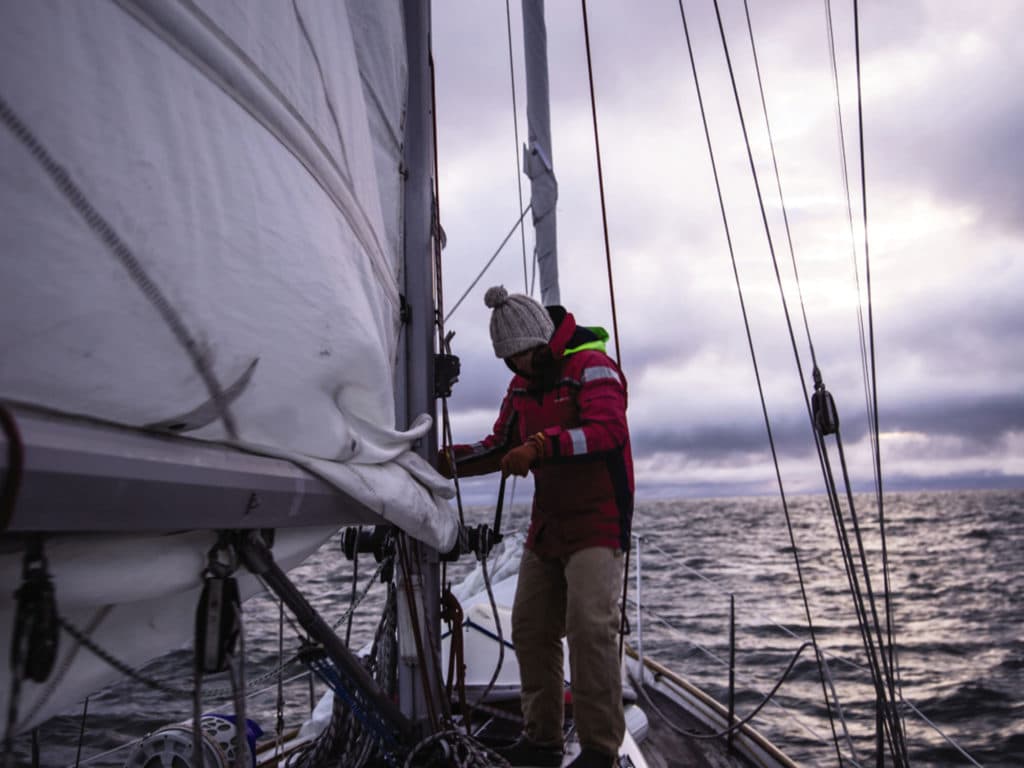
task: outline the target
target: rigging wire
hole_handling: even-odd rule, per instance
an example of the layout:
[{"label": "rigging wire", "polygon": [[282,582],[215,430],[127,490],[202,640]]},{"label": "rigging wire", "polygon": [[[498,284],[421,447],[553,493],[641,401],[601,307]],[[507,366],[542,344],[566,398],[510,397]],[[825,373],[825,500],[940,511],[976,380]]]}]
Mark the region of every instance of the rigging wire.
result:
[{"label": "rigging wire", "polygon": [[[616,364],[621,370],[621,348],[618,329],[617,312],[607,216],[607,209],[603,178],[603,165],[601,157],[596,101],[586,0],[581,0],[584,35],[595,149],[602,219],[602,229],[605,252],[609,294],[612,316],[613,333],[615,342],[615,356]],[[629,581],[628,576],[631,547],[627,547],[625,551],[623,570],[623,579],[618,652],[621,659],[624,649],[625,630],[627,623],[625,612]]]},{"label": "rigging wire", "polygon": [[[838,539],[848,579],[869,670],[879,703],[886,701],[884,694],[883,672],[880,668],[874,639],[869,628],[868,607],[864,601],[864,593],[857,577],[855,556],[850,543],[848,531],[840,509],[839,495],[824,440],[824,436],[815,432],[816,444],[825,464],[825,480],[828,499],[834,511],[834,519],[837,529]],[[875,618],[874,626],[880,633],[872,588],[870,584],[859,523],[857,519],[841,438],[837,432],[837,442],[853,527],[864,572],[871,611]],[[890,717],[893,713],[886,709],[886,732],[892,734]],[[882,640],[879,636],[879,649]],[[884,674],[888,673],[887,667]]]},{"label": "rigging wire", "polygon": [[[646,604],[640,607],[644,614],[664,626],[669,636],[693,647],[693,653],[700,652],[722,666],[728,663],[712,650],[694,641],[692,636],[682,631],[670,620]],[[703,582],[720,595],[730,595],[729,591],[713,579],[685,563],[678,552],[671,552],[649,541],[647,548],[652,549],[674,564],[675,568]],[[960,745],[922,712],[912,701],[901,696],[900,702],[975,767],[981,768],[980,764]],[[819,649],[826,658],[825,665],[833,698],[839,704],[827,658],[854,671],[867,671],[863,665],[852,659]],[[753,609],[750,614],[760,621],[773,626],[781,633],[796,640],[801,637],[789,627]],[[825,743],[824,739],[778,702],[774,702],[794,723],[815,739]],[[851,738],[846,734],[851,753],[855,753]],[[840,722],[845,725],[845,718],[840,710]],[[856,766],[860,762],[855,758],[852,762]]]},{"label": "rigging wire", "polygon": [[[866,628],[867,618],[846,532],[827,457],[827,452],[815,426],[813,410],[808,402],[802,365],[796,349],[795,338],[790,327],[791,341],[808,412],[815,437],[815,445],[829,492],[828,497],[837,530],[842,531],[839,542],[843,557],[844,567],[857,610],[858,627],[866,648],[871,646],[871,639]],[[747,26],[769,144],[791,260],[798,292],[808,345],[816,382],[820,381],[819,369],[807,318],[806,307],[801,286],[781,184],[781,180],[764,91],[763,80],[759,64],[748,3],[744,0],[744,4]],[[776,264],[776,275],[780,293],[788,324],[789,320],[788,307]],[[771,234],[764,216],[764,207],[762,201],[762,215],[765,225],[765,230],[774,264],[775,254]],[[748,144],[748,153],[760,200],[760,190]],[[878,671],[876,664],[871,664],[872,678],[877,680]],[[853,509],[852,496],[850,503],[851,515]],[[869,653],[869,663],[875,658]],[[832,36],[829,26],[830,40]],[[737,95],[737,108],[739,103]]]},{"label": "rigging wire", "polygon": [[[810,330],[790,230],[771,127],[757,51],[748,4],[745,0],[744,6],[752,54],[772,160],[794,276],[798,291],[809,351],[815,376],[819,376],[816,355]],[[782,284],[774,247],[774,242],[768,224],[758,179],[749,143],[747,142],[748,158],[761,207],[762,219],[789,333],[801,389],[804,395],[806,409],[815,438],[815,445],[823,474],[826,478],[830,477],[823,445],[818,441],[814,415],[805,384],[805,377],[790,319],[788,304]],[[852,592],[859,593],[848,556],[849,546],[844,533],[839,543],[844,555],[843,561]],[[838,529],[844,527],[835,494],[829,494],[830,509]],[[746,130],[735,84],[733,79],[734,93],[745,138]],[[727,47],[725,56],[730,63],[730,76],[732,71]],[[720,28],[724,47],[725,37],[720,22]]]},{"label": "rigging wire", "polygon": [[[862,305],[862,295],[854,226],[846,147],[846,139],[839,82],[833,17],[830,0],[825,0],[826,29],[836,106],[836,116],[841,172],[846,201],[847,219],[850,233],[851,255],[857,298],[857,311],[858,337],[861,359],[862,376],[866,407],[870,424],[873,410],[870,394],[869,372]],[[888,557],[883,553],[883,567],[885,575],[888,636],[890,650],[893,645],[890,590],[888,580]],[[868,432],[873,457],[877,454],[878,448],[877,436],[874,430],[869,428]],[[877,489],[879,481],[879,475],[873,462],[872,469]]]},{"label": "rigging wire", "polygon": [[[825,0],[826,29],[836,108],[837,141],[840,155],[840,168],[846,203],[846,212],[850,239],[852,264],[857,296],[857,319],[866,407],[870,418],[871,406],[869,391],[867,353],[865,343],[864,319],[861,305],[862,297],[853,215],[853,206],[849,178],[849,163],[846,150],[845,122],[843,116],[834,28],[831,5],[831,0]],[[876,450],[875,435],[871,434],[872,452]]]},{"label": "rigging wire", "polygon": [[598,178],[599,194],[601,205],[602,227],[607,267],[609,294],[611,306],[613,331],[615,341],[616,363],[621,369],[621,351],[619,339],[617,316],[607,216],[603,176],[603,166],[601,155],[596,102],[587,11],[586,6],[586,0],[581,0],[591,108]]},{"label": "rigging wire", "polygon": [[[337,630],[344,622],[351,622],[353,614],[366,598],[372,587],[381,580],[380,577],[384,569],[391,564],[393,560],[393,556],[382,558],[373,574],[368,578],[364,587],[358,598],[352,602],[346,611],[331,627],[332,630]],[[286,618],[292,625],[292,627],[298,637],[303,637],[303,632],[286,614]],[[269,588],[264,581],[264,587],[269,592]],[[357,577],[354,571],[353,576],[353,581]],[[348,645],[347,638],[346,645]]]},{"label": "rigging wire", "polygon": [[[739,276],[737,261],[712,142],[691,39],[683,1],[678,0],[678,4],[705,137],[721,215],[744,324],[761,406],[785,519],[792,549],[805,613],[812,642],[818,647],[816,633],[811,615],[804,577],[780,470],[777,450],[765,400],[765,396],[741,283]],[[842,758],[834,717],[825,684],[820,662],[820,654],[816,654],[823,694],[838,759],[842,766]],[[721,36],[724,43],[724,29]]]},{"label": "rigging wire", "polygon": [[[277,678],[277,694],[275,704],[276,715],[275,724],[275,758],[280,759],[283,747],[285,723],[284,716],[285,701],[284,690],[283,669],[279,668]],[[278,660],[284,657],[284,600],[278,600]],[[346,646],[349,643],[346,638]]]},{"label": "rigging wire", "polygon": [[[410,582],[410,560],[418,565],[419,557],[410,558],[405,546],[406,536],[400,532],[397,538],[397,545],[406,591],[407,604],[413,624],[413,632],[431,729],[431,733],[413,747],[406,759],[405,766],[410,766],[415,755],[432,744],[441,744],[441,750],[451,762],[464,768],[474,765],[484,766],[492,763],[487,751],[470,736],[450,727],[452,723],[450,702],[444,692],[444,675],[440,667],[441,651],[434,643],[438,640],[433,633],[428,633],[429,659],[425,655],[413,592]],[[433,58],[431,53],[430,59],[434,162],[434,189],[435,199],[433,229],[435,252],[435,323],[438,333],[439,348],[447,354],[451,354],[450,343],[454,333],[445,334],[444,325],[486,271],[515,231],[513,227],[489,262],[447,315],[443,312],[443,297],[441,249],[444,235],[440,223],[437,116]],[[442,439],[451,461],[461,526],[465,525],[462,496],[454,464],[452,432],[447,397],[442,397],[443,422]],[[431,679],[437,683],[440,714],[435,712]],[[532,205],[522,209],[522,194],[520,188],[520,209],[519,226]],[[446,580],[447,564],[442,568],[441,583]],[[410,541],[409,546],[418,551],[418,542]],[[485,572],[485,581],[490,595],[490,585]],[[511,26],[509,22],[509,41],[511,46]],[[524,233],[524,272],[525,276],[525,237]],[[432,670],[427,670],[428,660]]]},{"label": "rigging wire", "polygon": [[437,328],[439,342],[443,343],[445,337],[444,323],[448,318],[444,315],[443,306],[444,293],[443,288],[442,251],[445,239],[441,221],[440,187],[439,176],[439,151],[435,70],[432,52],[428,52],[429,60],[432,133],[433,182],[432,187],[433,198],[431,208],[431,237],[434,259],[435,320]]},{"label": "rigging wire", "polygon": [[[894,678],[898,680],[898,671],[895,665],[888,567],[888,559],[884,543],[884,517],[880,509],[883,541],[882,561],[886,582],[886,612],[888,635],[888,656],[885,651],[886,645],[883,641],[865,556],[840,434],[836,428],[836,436],[852,523],[857,541],[874,626],[877,633],[882,671],[875,656],[874,643],[868,629],[868,610],[856,576],[856,568],[840,506],[823,440],[816,432],[816,442],[829,490],[829,497],[840,538],[840,543],[864,642],[880,702],[885,700],[886,720],[892,752],[905,752],[894,687]],[[845,156],[845,137],[842,129],[841,104],[839,100],[837,67],[835,59],[834,36],[832,30],[831,9],[826,0],[826,13],[840,130],[840,143],[843,161],[844,184],[847,192],[848,212],[852,232],[852,216]],[[865,371],[865,389],[867,390],[867,365],[864,361],[864,348],[862,316],[858,309],[863,367]],[[881,500],[880,479],[880,464],[876,464],[874,474],[880,504]],[[872,435],[872,448],[877,461],[877,428]],[[816,391],[821,386],[820,375],[815,364]],[[889,691],[887,698],[880,689],[887,684]],[[869,419],[874,412],[870,400],[868,406]],[[854,272],[857,277],[856,253],[854,248]],[[748,10],[748,29],[750,24]],[[883,684],[882,677],[888,682]]]},{"label": "rigging wire", "polygon": [[[512,36],[511,23],[510,0],[506,0],[506,25],[508,41],[509,64],[514,136],[515,175],[517,180],[519,205],[518,209],[523,211],[523,194],[522,175],[520,171],[520,142],[518,128],[518,117]],[[531,295],[530,283],[527,273],[527,263],[525,225],[520,224],[523,266],[524,293]],[[536,264],[534,258],[534,269]]]},{"label": "rigging wire", "polygon": [[[416,541],[408,541],[409,537],[405,533],[400,531],[395,538],[399,556],[400,570],[404,585],[406,606],[409,612],[418,663],[427,715],[431,733],[439,732],[441,722],[434,704],[434,691],[431,682],[431,674],[427,669],[427,660],[421,631],[422,625],[420,621],[413,583],[413,561],[418,562],[418,558],[408,552],[406,544],[416,548]],[[443,678],[437,677],[438,682]],[[443,696],[438,699],[444,701]]]},{"label": "rigging wire", "polygon": [[[354,617],[354,611],[357,599],[359,552],[359,546],[353,547],[352,558],[353,563],[350,604],[346,626],[345,641],[345,646],[350,648],[351,634]],[[358,541],[362,531],[362,526],[356,526],[356,541]],[[283,601],[281,605],[283,609]]]},{"label": "rigging wire", "polygon": [[[847,572],[858,610],[859,623],[872,670],[876,688],[882,685],[882,678],[875,655],[874,646],[868,628],[867,611],[863,603],[863,595],[860,591],[856,576],[856,568],[853,563],[851,550],[846,538],[846,534],[839,509],[838,498],[831,480],[831,469],[827,473],[830,492],[830,498],[834,500],[833,511],[837,522],[842,531],[840,545],[844,552]],[[864,553],[863,544],[858,523],[849,479],[841,444],[841,438],[836,428],[837,442],[843,467],[844,479],[851,518],[858,544],[867,592],[874,620],[874,626],[879,627],[876,613],[873,593],[870,583],[870,578]],[[895,709],[895,699],[891,696],[885,705],[887,722],[893,751],[896,752],[896,742],[900,742],[900,730]],[[816,440],[819,446],[819,457],[827,463],[827,455],[824,443],[816,431]],[[815,388],[818,389],[820,384],[820,375],[816,364],[814,368],[815,378]],[[884,646],[879,632],[878,642],[880,653]],[[886,669],[885,677],[891,680],[890,665],[890,669]],[[767,222],[765,218],[766,232],[769,237],[769,244],[771,248],[771,238],[767,228]],[[780,283],[780,292],[785,307],[785,297]],[[750,155],[752,171],[753,167],[752,155]],[[758,78],[760,83],[760,72],[758,68]],[[797,366],[801,367],[797,356]],[[774,249],[772,249],[772,256],[774,261]],[[738,94],[737,96],[737,105],[739,109]],[[801,372],[801,382],[804,380]],[[882,667],[886,666],[883,661]],[[748,155],[750,150],[748,145]],[[883,696],[879,696],[880,701]]]},{"label": "rigging wire", "polygon": [[779,679],[771,689],[754,708],[751,712],[741,719],[735,720],[724,730],[710,733],[700,733],[684,729],[677,726],[667,717],[647,694],[642,684],[630,675],[630,680],[634,688],[643,698],[646,704],[654,710],[670,729],[683,736],[698,740],[716,740],[734,733],[744,730],[765,705],[774,699],[775,695],[787,679],[800,656],[805,649],[814,644],[809,641],[802,644],[792,656],[786,668]]},{"label": "rigging wire", "polygon": [[[440,204],[439,145],[438,136],[435,70],[432,53],[430,53],[431,108],[433,125],[434,197],[432,231],[432,242],[434,247],[435,295],[435,325],[437,329],[439,350],[444,354],[451,355],[451,342],[454,332],[446,334],[444,324],[454,311],[445,316],[443,309],[444,295],[442,275],[443,270],[442,249],[444,237],[441,225]],[[447,396],[441,398],[442,410],[442,426],[441,441],[442,449],[451,457],[452,438],[451,423]],[[454,479],[460,525],[465,525],[463,501],[457,475]],[[447,570],[447,564],[442,565],[441,582],[445,581]]]},{"label": "rigging wire", "polygon": [[983,766],[952,738],[943,731],[941,727],[929,718],[917,707],[910,701],[901,697],[901,701],[919,717],[924,722],[932,728],[935,732],[964,758],[977,768],[983,768]]},{"label": "rigging wire", "polygon": [[[504,661],[505,645],[501,618],[498,612],[490,577],[487,570],[487,554],[481,554],[478,559],[490,606],[494,619],[498,642],[498,657],[491,678],[476,702],[470,705],[465,717],[467,731],[471,731],[471,713],[486,701],[498,678]],[[478,736],[483,727],[476,732]],[[457,631],[463,631],[460,626]]]},{"label": "rigging wire", "polygon": [[[840,530],[840,544],[846,556],[846,567],[858,614],[860,627],[878,699],[878,706],[884,709],[884,725],[894,758],[900,750],[901,730],[894,699],[884,695],[884,679],[891,679],[890,665],[886,664],[878,617],[859,525],[857,517],[837,423],[835,431],[841,459],[849,509],[858,546],[868,600],[878,637],[878,658],[868,625],[867,612],[857,578],[851,549],[847,541],[834,484],[830,468],[826,476],[831,498],[835,501],[834,514]],[[748,158],[758,198],[763,223],[798,368],[801,372],[800,381],[804,380],[781,278],[747,131],[721,16],[718,0],[715,0],[716,15],[741,127],[746,145]],[[822,430],[815,429],[814,433],[819,447],[819,457],[828,465]],[[815,390],[821,386],[820,375],[815,366]],[[811,413],[813,425],[815,416]]]},{"label": "rigging wire", "polygon": [[[470,736],[468,716],[466,722],[466,733],[448,727],[443,730],[432,703],[431,676],[437,681],[444,725],[450,726],[452,722],[450,703],[445,692],[443,672],[440,668],[440,649],[434,645],[436,639],[433,633],[428,633],[433,674],[428,673],[413,593],[410,585],[409,558],[404,545],[405,535],[399,534],[397,542],[402,574],[405,580],[407,602],[413,625],[413,631],[432,732],[412,748],[404,763],[408,767],[420,751],[436,743],[449,760],[459,766],[488,765],[493,762],[487,750]],[[494,261],[514,232],[515,227],[510,231],[488,263],[447,315],[443,311],[441,244],[443,237],[440,220],[436,92],[432,54],[430,59],[435,181],[434,233],[436,282],[435,287],[435,312],[439,346],[445,354],[451,354],[450,344],[454,333],[445,334],[444,325]],[[465,523],[462,495],[454,459],[452,430],[447,397],[442,397],[442,442],[450,462],[455,487],[460,524],[464,529]],[[521,182],[519,192],[521,214],[517,223],[522,234],[524,261],[524,283],[526,278],[525,233],[521,223],[533,205],[523,208]],[[500,622],[486,569],[486,564],[482,562],[485,583],[500,633]],[[507,3],[510,67],[513,95],[515,99],[515,79],[512,67],[511,26],[509,8]],[[496,669],[487,690],[492,687],[499,674],[503,657],[502,647]],[[518,157],[518,137],[517,110],[513,102],[513,111]],[[447,562],[442,567],[441,584],[447,580]]]},{"label": "rigging wire", "polygon": [[[90,638],[99,624],[109,614],[110,607],[105,605],[82,631],[63,617],[58,616],[58,623],[78,644],[61,669],[66,669],[78,648],[84,647],[123,675],[137,682],[175,698],[191,698],[194,691],[190,688],[177,688],[142,674],[141,668],[135,668],[118,659]],[[288,668],[300,660],[298,654],[294,654],[265,673],[245,682],[251,697],[272,689],[256,689],[263,682],[279,676]],[[377,580],[385,564],[381,563],[371,577],[356,603],[335,624],[331,629],[337,629],[346,621],[351,611],[362,603],[372,586]],[[222,699],[232,694],[232,687],[203,688],[203,697],[207,699]],[[296,637],[302,637],[302,630],[288,614],[283,614],[285,622],[289,624]],[[307,675],[308,671],[284,680],[289,683]],[[271,589],[261,577],[260,582],[269,594]],[[53,677],[58,680],[64,673],[59,672]],[[279,607],[284,605],[279,601]]]},{"label": "rigging wire", "polygon": [[[842,104],[838,73],[838,67],[831,0],[825,0],[826,28],[836,107],[837,138],[840,157],[840,167],[846,202],[846,209],[851,249],[851,258],[857,297],[857,314],[858,333],[866,408],[870,421],[872,411],[863,313],[862,308],[862,293],[853,218],[853,206],[849,178],[849,163],[846,150],[845,122],[843,118]],[[868,429],[873,457],[878,448],[876,435]],[[876,473],[875,480],[877,486],[878,478]]]},{"label": "rigging wire", "polygon": [[[783,192],[774,139],[771,127],[762,77],[749,8],[748,0],[744,0],[744,8],[754,67],[757,80],[762,110],[779,201],[794,278],[798,293],[800,307],[810,355],[814,368],[818,367],[817,360],[809,325],[801,282],[799,276],[785,198]],[[803,382],[803,373],[801,369],[800,378]]]},{"label": "rigging wire", "polygon": [[[855,234],[854,229],[852,195],[850,189],[845,133],[840,90],[831,0],[825,0],[826,26],[836,105],[836,115],[842,177],[846,200],[847,217],[849,229],[854,280],[856,288],[858,337],[866,411],[870,425],[875,423],[875,409],[872,399],[863,309],[863,303]],[[893,604],[884,523],[879,456],[880,449],[878,430],[869,426],[868,433],[873,460],[872,470],[876,491],[881,532],[883,577],[884,581],[887,635],[890,658],[890,666],[896,673],[897,686],[901,677],[895,655],[895,644],[893,624]],[[866,188],[862,177],[862,192],[866,196]],[[858,104],[860,99],[858,80]],[[865,248],[867,242],[865,225]]]},{"label": "rigging wire", "polygon": [[[844,525],[822,435],[818,429],[814,430],[820,458],[826,471],[826,480],[844,555],[844,562],[858,613],[860,627],[880,704],[885,708],[885,724],[893,754],[905,751],[896,746],[903,740],[894,697],[883,695],[883,676],[892,688],[891,664],[886,664],[878,618],[859,526],[837,424],[836,437],[839,448],[851,517],[858,545],[865,583],[875,628],[878,633],[879,651],[882,655],[881,670],[867,621],[867,612],[856,575],[856,570]],[[802,384],[804,379],[778,265],[746,126],[718,2],[715,0],[716,15],[741,127],[746,145],[749,164],[757,193],[761,214],[796,362]],[[815,389],[823,388],[817,366],[815,364]],[[808,411],[814,426],[815,420],[808,402]],[[753,45],[753,39],[748,10],[747,19]],[[759,66],[757,72],[759,86],[761,82]],[[806,387],[803,392],[807,401]]]},{"label": "rigging wire", "polygon": [[[875,470],[878,508],[889,638],[890,667],[895,668],[896,664],[893,636],[891,604],[891,587],[887,552],[879,438],[880,434],[878,408],[877,374],[870,261],[866,175],[866,154],[864,150],[864,134],[860,35],[860,17],[858,0],[853,0],[858,106],[858,126],[864,238],[866,287],[868,302],[868,322],[871,369],[873,430],[877,449],[875,453]],[[895,698],[894,682],[890,677],[890,697]],[[906,754],[906,744],[902,743],[904,757]]]},{"label": "rigging wire", "polygon": [[467,288],[449,312],[444,317],[444,321],[447,322],[467,297],[472,290],[490,267],[520,225],[526,215],[532,208],[532,202],[522,212],[517,220],[478,275]]},{"label": "rigging wire", "polygon": [[[895,651],[893,605],[885,530],[880,463],[880,448],[874,400],[872,396],[872,376],[869,372],[868,354],[865,336],[862,295],[853,218],[843,117],[838,79],[838,70],[830,0],[825,0],[829,46],[836,102],[842,174],[847,204],[847,215],[849,224],[854,277],[857,291],[857,310],[858,334],[866,409],[870,426],[868,432],[873,461],[872,466],[879,512],[879,521],[881,534],[883,574],[885,594],[886,626],[890,667],[896,671],[895,685],[899,686],[901,677]],[[858,58],[858,114],[860,114],[859,56]],[[866,182],[862,173],[862,192],[866,202]],[[865,212],[865,248],[867,250],[867,233]],[[894,692],[890,684],[890,697],[894,698]],[[861,158],[863,161],[863,145],[861,145]],[[859,53],[859,33],[857,43]]]},{"label": "rigging wire", "polygon": [[[647,548],[652,549],[666,558],[666,560],[674,563],[674,567],[705,583],[709,587],[721,595],[727,596],[731,593],[711,578],[696,569],[689,566],[684,562],[679,561],[678,555],[674,554],[652,542],[647,542]],[[758,611],[753,610],[748,612],[765,623],[771,625],[780,632],[795,640],[802,637],[789,627]],[[845,657],[840,656],[825,649],[820,649],[821,653],[827,657],[852,669],[863,672],[868,671],[865,666]],[[656,615],[651,609],[644,607],[644,611],[652,615]]]},{"label": "rigging wire", "polygon": [[81,753],[84,740],[86,720],[88,713],[88,706],[90,697],[86,696],[83,707],[82,717],[81,717],[78,741],[76,753],[75,768],[79,768],[81,761]]}]

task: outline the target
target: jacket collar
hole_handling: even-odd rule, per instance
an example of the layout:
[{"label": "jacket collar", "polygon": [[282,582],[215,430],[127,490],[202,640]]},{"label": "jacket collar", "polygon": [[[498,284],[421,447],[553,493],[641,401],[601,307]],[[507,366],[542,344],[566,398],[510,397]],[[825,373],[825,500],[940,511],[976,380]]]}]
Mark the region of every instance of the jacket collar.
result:
[{"label": "jacket collar", "polygon": [[555,325],[555,330],[548,344],[553,360],[560,360],[563,356],[577,330],[577,325],[573,315],[560,306],[547,307],[550,316]]}]

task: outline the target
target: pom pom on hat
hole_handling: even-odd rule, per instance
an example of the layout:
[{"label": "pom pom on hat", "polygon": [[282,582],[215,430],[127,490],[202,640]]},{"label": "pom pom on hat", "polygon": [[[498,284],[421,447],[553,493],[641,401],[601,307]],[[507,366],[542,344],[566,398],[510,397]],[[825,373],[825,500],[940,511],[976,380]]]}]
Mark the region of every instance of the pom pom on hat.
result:
[{"label": "pom pom on hat", "polygon": [[509,295],[504,287],[499,285],[489,288],[486,292],[484,298],[485,305],[489,308],[494,309],[504,304],[508,299]]},{"label": "pom pom on hat", "polygon": [[494,286],[487,290],[484,297],[485,304],[493,310],[490,321],[490,332],[495,353],[498,358],[506,359],[524,351],[548,343],[555,330],[554,325],[546,309],[533,299],[523,294],[509,294],[503,286]]}]

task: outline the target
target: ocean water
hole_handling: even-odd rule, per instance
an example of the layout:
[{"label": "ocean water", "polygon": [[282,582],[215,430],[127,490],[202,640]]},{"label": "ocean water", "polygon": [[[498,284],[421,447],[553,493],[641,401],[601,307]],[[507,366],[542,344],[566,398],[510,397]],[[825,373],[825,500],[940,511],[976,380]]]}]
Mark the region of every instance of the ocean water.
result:
[{"label": "ocean water", "polygon": [[[971,491],[886,494],[886,545],[895,634],[911,765],[929,768],[977,764],[994,768],[1024,767],[1024,491]],[[639,503],[635,520],[640,553],[631,555],[628,642],[687,677],[720,699],[727,696],[730,598],[735,602],[736,713],[743,717],[777,681],[794,653],[808,636],[806,614],[785,515],[778,499],[739,498]],[[788,498],[789,514],[811,617],[842,707],[835,730],[848,733],[860,765],[875,765],[873,693],[832,515],[820,497]],[[42,765],[74,765],[80,749],[82,765],[122,766],[131,750],[108,752],[155,729],[190,718],[191,701],[171,698],[128,680],[91,697],[82,730],[82,706],[41,726],[37,735]],[[796,761],[809,767],[838,764],[815,662],[806,650],[772,701],[754,723]],[[335,538],[292,575],[330,624],[342,620],[352,592],[352,564],[343,558]],[[269,596],[260,596],[246,603],[247,676],[252,681],[273,671],[279,648],[279,609]],[[885,590],[876,506],[870,496],[857,496],[855,502],[872,589],[883,626]],[[300,722],[324,688],[300,675],[283,687],[288,723]],[[190,651],[183,649],[148,665],[144,674],[180,688],[189,686]],[[352,623],[351,644],[359,647],[371,638],[384,589],[374,582]],[[277,677],[268,677],[266,691],[250,700],[247,714],[271,734],[276,724]],[[521,504],[506,512],[506,531],[525,526],[527,511]],[[370,583],[374,562],[364,555],[356,581],[359,589]],[[17,743],[18,764],[28,764],[30,739],[22,736]],[[635,615],[637,561],[640,561],[642,620]],[[298,645],[286,622],[282,647],[287,657]],[[491,512],[471,509],[468,522],[485,522]],[[457,582],[469,564],[449,568],[448,579]],[[205,709],[218,709],[212,698]]]}]

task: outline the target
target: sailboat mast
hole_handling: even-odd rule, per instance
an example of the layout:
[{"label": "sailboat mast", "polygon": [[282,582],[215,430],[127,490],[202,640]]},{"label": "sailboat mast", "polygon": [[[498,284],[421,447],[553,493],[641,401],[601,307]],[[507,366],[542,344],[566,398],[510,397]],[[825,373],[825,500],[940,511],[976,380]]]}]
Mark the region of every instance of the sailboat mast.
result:
[{"label": "sailboat mast", "polygon": [[[421,0],[403,0],[408,68],[408,87],[404,152],[404,290],[408,311],[404,329],[404,371],[400,366],[398,394],[405,397],[397,405],[398,419],[405,419],[406,428],[418,414],[436,412],[434,389],[434,352],[435,316],[432,248],[433,174],[432,108],[430,62],[430,4]],[[438,553],[409,539],[410,573],[398,576],[399,590],[406,591],[409,585],[413,594],[399,594],[399,604],[407,607],[409,598],[415,601],[418,627],[427,649],[440,649],[440,574]],[[427,716],[432,699],[440,689],[435,670],[440,666],[427,659],[427,669],[421,671],[412,646],[413,638],[400,636],[399,694],[401,711],[407,716],[419,720]],[[436,427],[420,441],[417,450],[426,459],[432,462],[436,452]],[[399,634],[407,634],[412,625],[400,621]],[[435,692],[424,689],[425,680]]]},{"label": "sailboat mast", "polygon": [[547,306],[560,304],[557,257],[556,222],[557,182],[553,171],[547,55],[547,42],[543,0],[523,0],[522,4],[527,90],[528,143],[524,150],[524,171],[531,181],[531,202],[535,236],[535,251],[540,277],[542,303]]}]

